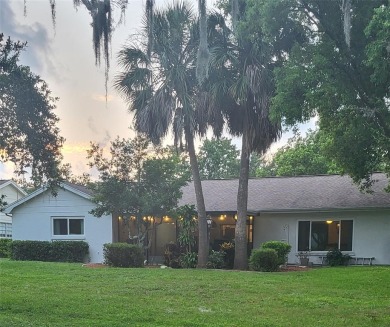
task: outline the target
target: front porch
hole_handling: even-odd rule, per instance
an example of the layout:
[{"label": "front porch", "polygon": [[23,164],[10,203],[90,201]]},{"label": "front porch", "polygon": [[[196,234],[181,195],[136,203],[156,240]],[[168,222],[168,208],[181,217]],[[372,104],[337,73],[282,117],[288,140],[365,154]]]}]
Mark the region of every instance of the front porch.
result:
[{"label": "front porch", "polygon": [[[180,222],[170,217],[166,216],[162,218],[144,217],[143,219],[148,230],[145,236],[144,244],[149,244],[146,254],[146,261],[157,264],[164,262],[164,254],[166,245],[170,243],[177,243],[178,236],[180,232]],[[235,212],[216,212],[208,214],[208,225],[209,231],[210,249],[218,251],[223,243],[229,243],[234,241],[236,221],[237,217]],[[113,216],[113,242],[118,242],[137,243],[137,226],[135,217],[125,219],[120,216]],[[248,216],[247,223],[248,253],[253,249],[253,236],[254,220],[253,216]],[[197,245],[194,247],[197,249]]]}]

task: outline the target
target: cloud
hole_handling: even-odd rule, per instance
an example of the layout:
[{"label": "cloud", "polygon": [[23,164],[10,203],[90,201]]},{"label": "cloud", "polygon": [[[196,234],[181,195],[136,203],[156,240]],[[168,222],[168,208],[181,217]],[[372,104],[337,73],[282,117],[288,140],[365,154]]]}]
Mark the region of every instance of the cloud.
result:
[{"label": "cloud", "polygon": [[103,102],[107,102],[105,101],[109,102],[113,101],[115,99],[113,95],[107,95],[107,99],[105,95],[99,94],[92,94],[91,97],[94,101]]},{"label": "cloud", "polygon": [[86,152],[90,147],[89,143],[65,143],[63,147],[62,148],[62,153],[63,155],[76,154],[82,154],[86,155]]},{"label": "cloud", "polygon": [[96,126],[94,120],[92,116],[89,116],[88,119],[88,127],[94,134],[98,134],[99,132],[99,131]]},{"label": "cloud", "polygon": [[6,37],[10,36],[13,41],[27,42],[27,47],[26,51],[22,53],[21,58],[24,64],[31,67],[32,71],[42,75],[45,71],[49,71],[56,76],[56,71],[55,66],[51,60],[52,54],[51,46],[52,40],[49,36],[46,28],[43,24],[36,22],[31,25],[24,25],[20,22],[19,18],[23,18],[23,13],[19,12],[21,17],[17,16],[12,8],[11,1],[0,0],[0,30]]}]

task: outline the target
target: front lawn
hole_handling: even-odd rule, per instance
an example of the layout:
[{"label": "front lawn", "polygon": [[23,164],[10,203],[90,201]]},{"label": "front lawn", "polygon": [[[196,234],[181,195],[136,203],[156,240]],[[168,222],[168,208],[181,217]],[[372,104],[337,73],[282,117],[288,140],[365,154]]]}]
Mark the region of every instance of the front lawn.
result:
[{"label": "front lawn", "polygon": [[137,269],[103,268],[87,268],[77,264],[30,262],[16,262],[3,259],[0,263],[0,326],[105,326],[273,326],[390,326],[390,267],[361,267],[321,268],[303,272],[264,273],[209,270]]}]

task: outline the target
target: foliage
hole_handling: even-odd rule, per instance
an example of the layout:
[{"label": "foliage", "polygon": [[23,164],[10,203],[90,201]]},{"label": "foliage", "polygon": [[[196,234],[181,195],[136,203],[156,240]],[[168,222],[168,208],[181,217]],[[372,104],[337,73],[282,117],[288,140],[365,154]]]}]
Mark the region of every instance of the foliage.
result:
[{"label": "foliage", "polygon": [[349,260],[351,259],[351,256],[347,254],[343,254],[339,249],[333,249],[335,250],[328,251],[326,256],[326,260],[327,264],[333,267],[334,266],[338,266],[347,265]]},{"label": "foliage", "polygon": [[164,256],[164,264],[169,267],[174,268],[180,268],[180,261],[179,259],[181,255],[181,248],[177,244],[171,243],[169,243],[165,245]]},{"label": "foliage", "polygon": [[219,251],[211,250],[210,254],[209,255],[207,264],[207,268],[212,269],[221,269],[225,267],[225,254],[227,254],[223,251]]},{"label": "foliage", "polygon": [[149,148],[149,141],[141,136],[132,140],[118,139],[111,143],[110,157],[105,157],[101,147],[93,143],[87,157],[91,159],[90,166],[98,169],[100,181],[90,185],[94,195],[93,200],[97,206],[90,212],[99,218],[103,215],[112,214],[119,216],[126,220],[135,217],[136,229],[133,234],[137,236],[138,245],[147,247],[151,245],[146,243],[146,236],[149,230],[153,230],[157,225],[149,220],[144,220],[143,217],[147,216],[161,218],[177,207],[178,200],[181,196],[180,188],[186,184],[189,177],[187,165],[182,162],[180,157],[167,150],[161,149],[153,150]]},{"label": "foliage", "polygon": [[278,265],[282,265],[286,264],[287,261],[287,257],[291,250],[291,245],[285,242],[279,241],[269,241],[261,244],[261,248],[266,249],[274,249],[276,252],[278,257],[278,261],[277,263]]},{"label": "foliage", "polygon": [[230,269],[232,269],[234,265],[235,247],[234,241],[230,242],[225,242],[220,245],[220,251],[224,252],[224,267]]},{"label": "foliage", "polygon": [[199,266],[203,267],[207,264],[208,247],[206,214],[201,183],[195,150],[194,139],[195,135],[205,135],[210,118],[207,111],[198,110],[197,104],[203,100],[195,97],[198,87],[195,70],[197,53],[199,45],[199,30],[196,19],[190,6],[181,1],[169,6],[164,10],[156,11],[143,22],[143,31],[137,41],[134,39],[119,52],[119,63],[123,70],[116,78],[115,87],[124,97],[129,106],[129,110],[134,113],[134,125],[136,130],[148,136],[154,144],[159,144],[170,132],[174,139],[174,145],[183,149],[183,142],[189,156],[197,203],[199,240]]},{"label": "foliage", "polygon": [[[246,2],[241,2],[240,6],[234,1],[235,17],[227,16],[223,17],[215,15],[209,19],[215,28],[210,38],[211,50],[209,78],[203,88],[208,91],[208,100],[206,104],[208,110],[214,112],[216,117],[222,116],[227,123],[227,128],[230,133],[236,136],[242,136],[239,184],[237,198],[237,222],[235,232],[236,251],[235,264],[235,269],[247,269],[247,243],[246,226],[248,191],[249,165],[251,152],[257,152],[261,154],[267,151],[271,144],[278,139],[281,133],[279,121],[271,121],[269,114],[270,100],[273,95],[275,88],[273,76],[275,57],[272,50],[264,40],[261,29],[251,29],[250,20],[246,18]],[[216,136],[220,126],[213,126]],[[229,28],[228,21],[233,20],[233,28]],[[236,18],[240,18],[240,22],[234,23]]]},{"label": "foliage", "polygon": [[276,250],[269,248],[262,248],[258,249],[254,249],[251,254],[249,261],[249,265],[251,269],[257,271],[272,272],[277,271],[279,266],[278,261],[279,263],[278,255],[276,251]]},{"label": "foliage", "polygon": [[237,178],[239,174],[239,152],[230,139],[223,137],[219,139],[215,138],[205,140],[199,150],[198,155],[198,161],[200,174],[202,179],[220,179]]},{"label": "foliage", "polygon": [[81,241],[55,241],[51,242],[47,241],[24,241],[16,240],[11,242],[11,259],[16,260],[39,261],[66,262],[84,262],[88,255],[89,247],[88,243]]},{"label": "foliage", "polygon": [[51,242],[47,241],[20,241],[16,240],[11,243],[11,259],[16,260],[42,261],[50,261],[50,256]]},{"label": "foliage", "polygon": [[52,241],[51,244],[51,261],[60,262],[84,262],[88,259],[89,247],[88,243],[83,241]]},{"label": "foliage", "polygon": [[257,177],[274,176],[289,176],[306,175],[329,174],[341,174],[343,171],[330,156],[328,149],[330,143],[328,138],[324,134],[317,130],[318,131],[309,131],[305,137],[302,137],[299,132],[295,131],[294,136],[288,140],[288,143],[279,149],[272,156],[271,160],[257,168],[256,173]]},{"label": "foliage", "polygon": [[179,232],[177,240],[182,247],[184,247],[187,253],[192,252],[196,242],[197,222],[196,217],[197,213],[194,205],[184,205],[175,210],[175,215],[177,216],[177,220],[179,227]]},{"label": "foliage", "polygon": [[198,254],[195,252],[186,252],[179,257],[180,266],[183,268],[194,268],[197,266]]},{"label": "foliage", "polygon": [[[74,326],[118,327],[129,326],[169,326],[176,327],[192,325],[227,326],[287,326],[291,327],[318,326],[319,322],[322,327],[346,327],[389,326],[390,266],[337,267],[330,269],[314,269],[299,272],[267,273],[246,272],[213,270],[137,269],[103,268],[93,269],[77,264],[10,261],[0,259],[1,287],[0,304],[1,308],[0,325],[10,327],[45,326],[55,327]],[[253,304],[261,302],[261,306]]]},{"label": "foliage", "polygon": [[108,265],[114,267],[118,267],[127,268],[131,267],[135,268],[139,267],[143,267],[144,261],[143,249],[136,245],[129,244],[125,243],[108,243],[103,245],[104,262]]},{"label": "foliage", "polygon": [[26,47],[26,43],[14,42],[9,38],[5,40],[4,35],[0,33],[0,156],[0,162],[12,161],[15,165],[17,174],[23,174],[28,167],[31,171],[33,179],[36,185],[48,181],[51,185],[60,179],[58,167],[61,159],[60,149],[64,140],[59,134],[59,130],[56,125],[60,119],[52,112],[56,109],[55,103],[57,99],[53,97],[46,83],[37,75],[31,72],[29,67],[20,65],[19,60],[20,54]]},{"label": "foliage", "polygon": [[3,238],[1,239],[0,240],[0,258],[10,258],[11,256],[11,247],[12,239]]},{"label": "foliage", "polygon": [[[276,1],[266,0],[264,1],[251,1],[252,10],[260,13],[259,19],[254,24],[260,25],[269,40],[276,45],[285,42],[293,45],[290,49],[286,49],[281,63],[275,73],[276,93],[272,100],[271,112],[276,119],[283,119],[286,124],[290,125],[307,120],[315,114],[319,120],[319,128],[327,140],[327,153],[334,162],[357,183],[362,183],[362,187],[369,187],[372,182],[370,174],[382,163],[384,171],[388,172],[390,165],[390,139],[389,66],[388,32],[389,0],[361,1],[351,1],[350,24],[343,11],[342,1],[299,1]],[[350,36],[350,42],[346,41],[345,30]],[[285,35],[281,30],[296,32]]]}]

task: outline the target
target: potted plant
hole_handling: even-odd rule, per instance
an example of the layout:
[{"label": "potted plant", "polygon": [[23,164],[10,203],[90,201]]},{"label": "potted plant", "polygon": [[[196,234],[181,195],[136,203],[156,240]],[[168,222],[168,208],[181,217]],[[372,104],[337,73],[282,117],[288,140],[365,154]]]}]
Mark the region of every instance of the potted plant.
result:
[{"label": "potted plant", "polygon": [[299,262],[301,266],[308,266],[309,264],[310,251],[299,251],[297,255]]}]

